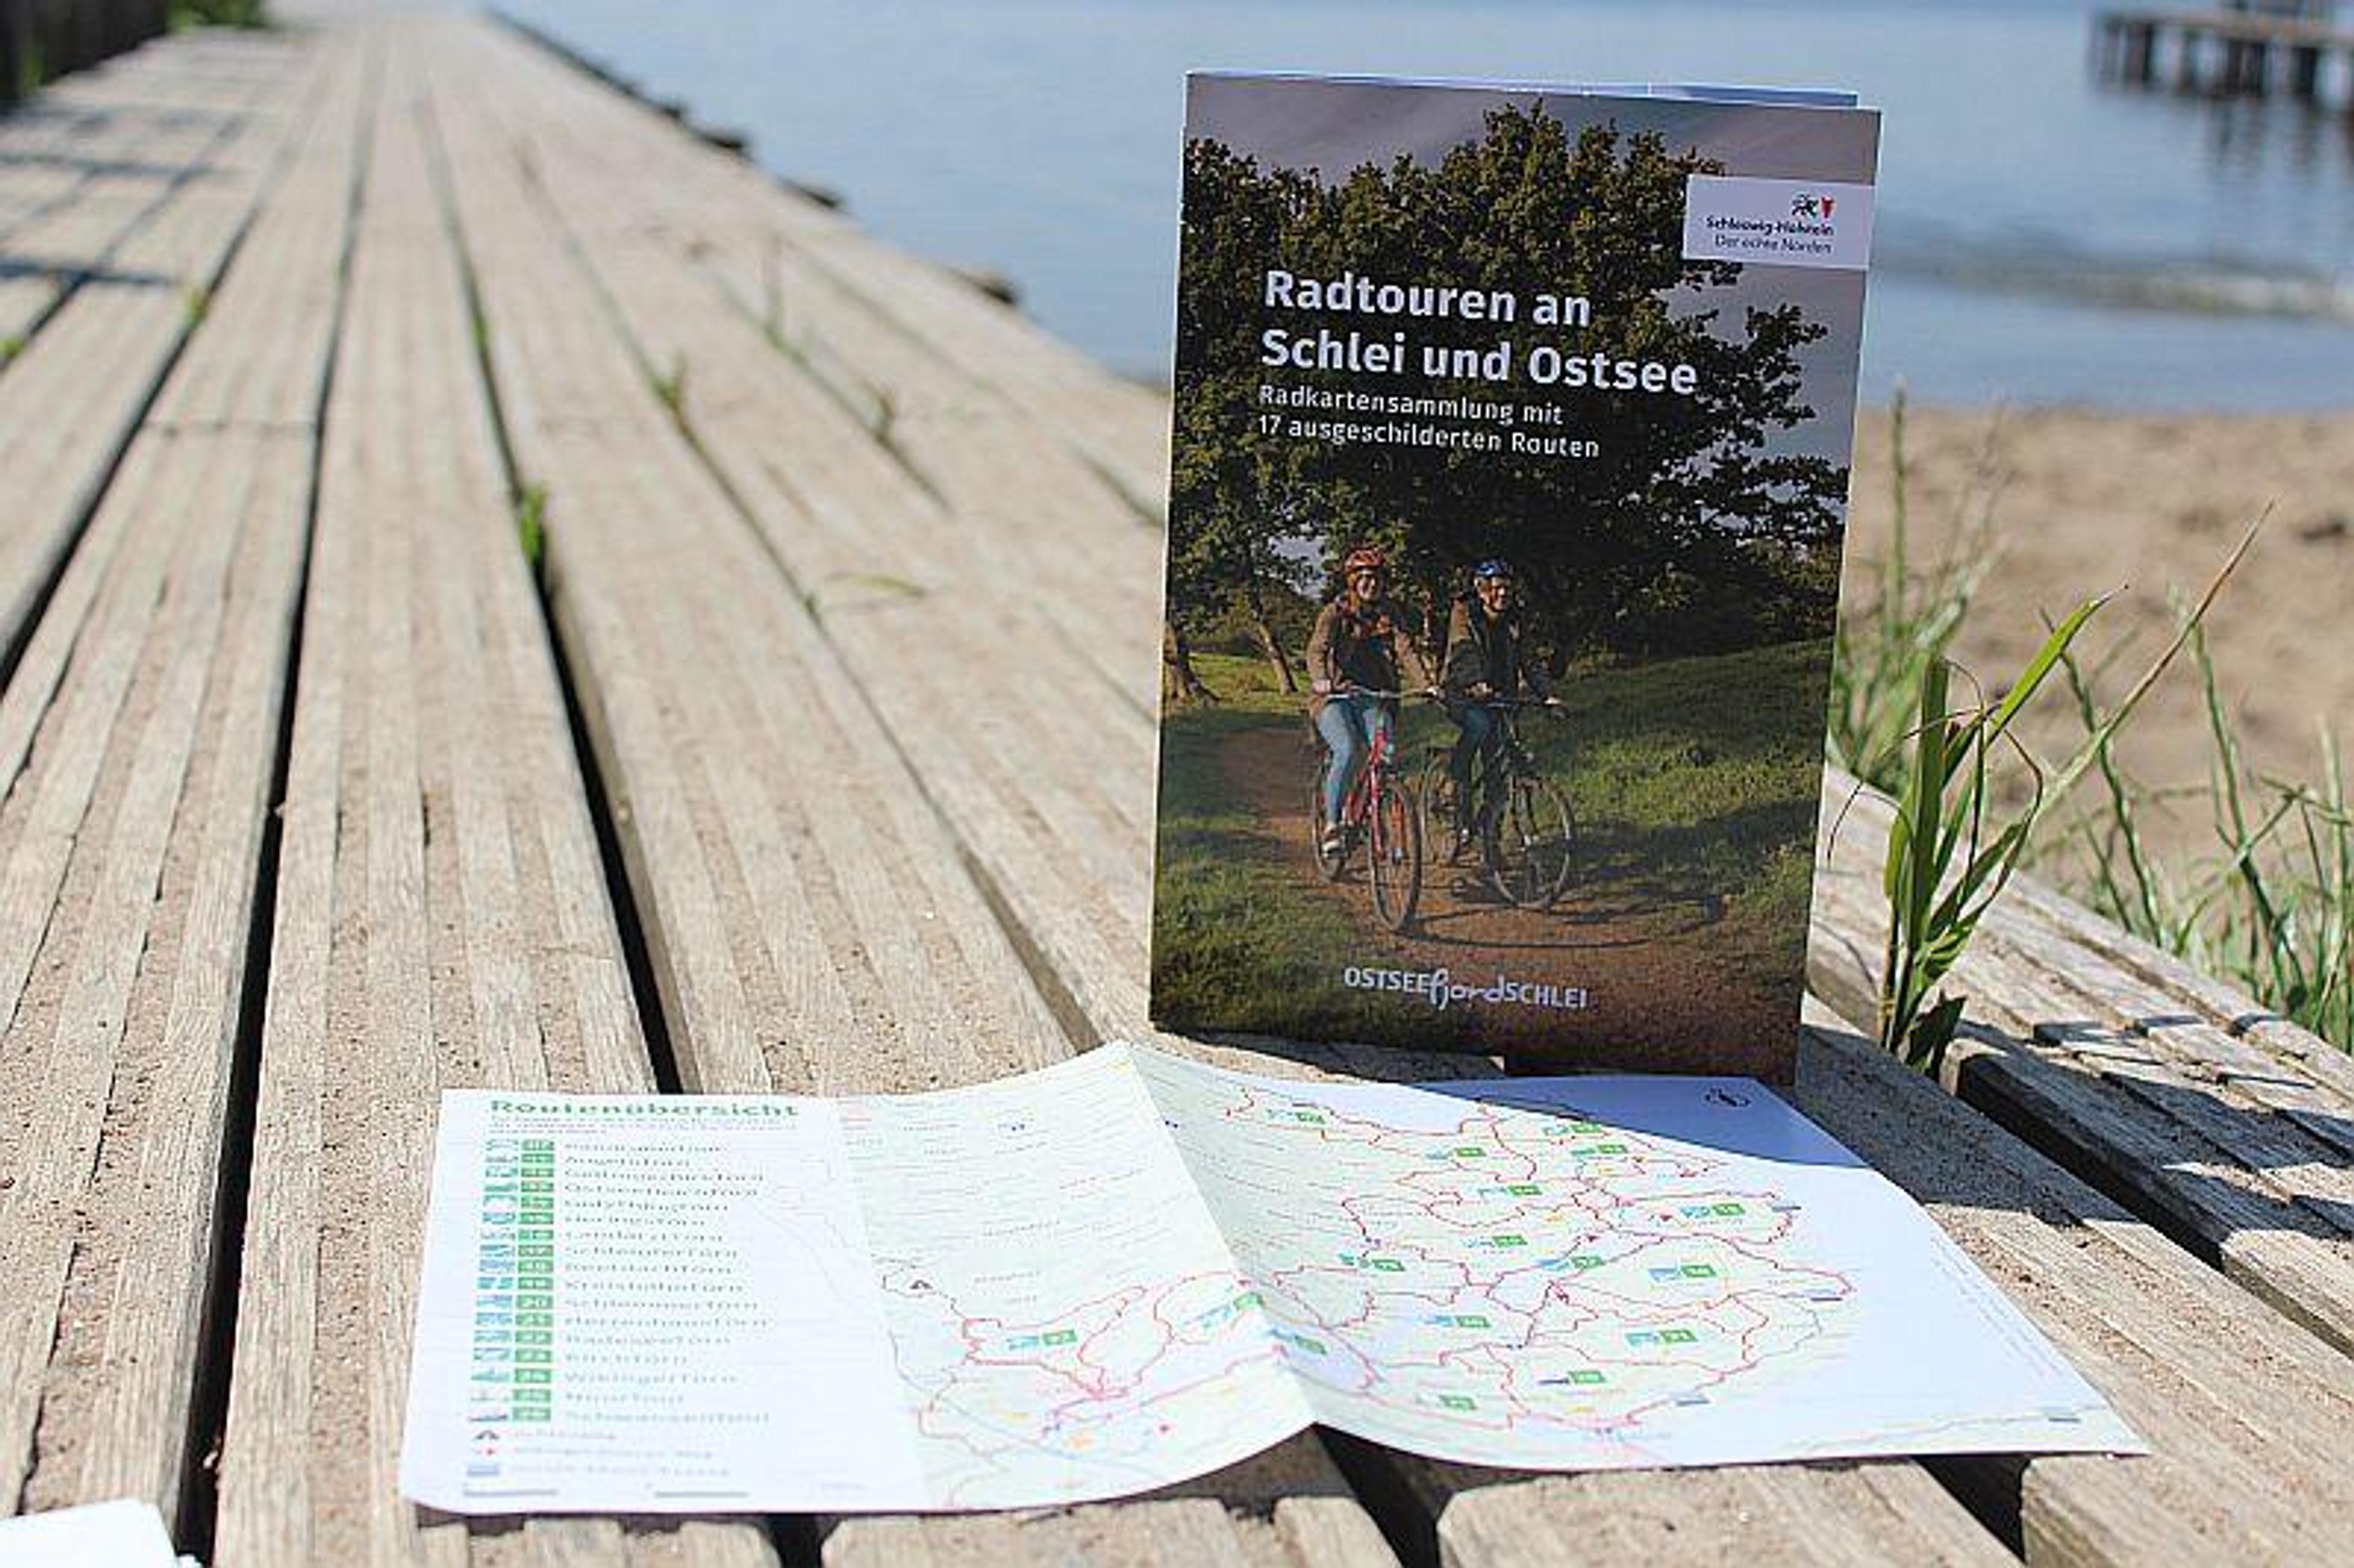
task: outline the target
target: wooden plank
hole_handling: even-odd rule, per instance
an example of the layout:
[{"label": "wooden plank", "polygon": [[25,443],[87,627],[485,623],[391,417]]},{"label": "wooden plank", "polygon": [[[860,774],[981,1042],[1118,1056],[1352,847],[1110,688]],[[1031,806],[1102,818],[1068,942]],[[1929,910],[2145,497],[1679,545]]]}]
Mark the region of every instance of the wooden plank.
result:
[{"label": "wooden plank", "polygon": [[71,155],[73,149],[96,133],[104,121],[96,111],[44,100],[0,116],[0,241],[5,241],[24,222],[50,211],[80,187],[87,173]]},{"label": "wooden plank", "polygon": [[292,85],[281,75],[265,79],[256,103],[161,111],[130,107],[93,116],[69,145],[48,155],[68,157],[78,177],[8,234],[0,269],[0,340],[22,347],[57,304],[90,276],[110,272],[136,279],[135,269],[111,265],[122,245],[179,194],[213,177],[219,159],[238,157],[237,147],[271,146],[280,130],[278,95]]},{"label": "wooden plank", "polygon": [[[735,315],[763,319],[759,293],[773,284],[788,317],[770,344],[836,402],[836,422],[864,421],[872,439],[915,485],[949,508],[911,580],[924,587],[971,577],[1021,588],[1003,597],[1003,610],[1048,620],[1128,705],[1148,715],[1157,705],[1158,660],[1132,656],[1136,628],[1158,623],[1161,537],[1094,465],[996,386],[967,374],[795,251],[761,249],[756,215],[769,205],[795,200],[667,125],[652,126],[631,107],[519,45],[504,44],[499,79],[532,102],[509,129],[551,181],[564,179],[563,218],[605,266],[664,279],[673,297],[668,310],[647,308],[641,295],[620,299],[651,363],[667,373],[683,366],[687,417],[698,429],[743,407],[717,376],[743,374],[744,323],[710,307],[713,289],[736,303]],[[629,188],[596,177],[599,150],[620,134],[639,154],[620,171]],[[1166,402],[1146,399],[1145,429],[1166,427]],[[912,527],[927,514],[920,503],[895,504]],[[684,271],[653,253],[664,249],[699,264]],[[1000,310],[963,290],[973,310]]]},{"label": "wooden plank", "polygon": [[[545,92],[528,58],[500,70],[493,137],[472,147],[469,167],[528,166],[531,185],[514,194],[551,226],[567,225],[572,252],[596,277],[648,367],[686,363],[688,428],[790,574],[819,599],[863,570],[932,586],[939,591],[885,596],[823,617],[841,658],[892,734],[921,737],[907,760],[1075,1023],[1091,1038],[1122,1034],[1214,1056],[1197,1044],[1149,1034],[1144,1002],[1152,730],[1140,714],[1070,700],[1089,681],[1086,663],[1066,641],[1011,608],[1035,595],[985,557],[1022,545],[1013,518],[983,508],[981,468],[955,465],[1002,439],[999,422],[972,430],[941,418],[942,491],[927,491],[741,312],[715,311],[686,249],[648,241],[636,205],[692,185],[692,163],[665,130],[620,142],[607,116],[577,119],[574,95]],[[1376,1456],[1369,1463],[1427,1511],[1407,1532],[1432,1532],[1455,1491],[1477,1491],[1473,1513],[1501,1520],[1518,1514],[1574,1535],[1611,1518],[1641,1517],[1666,1537],[1677,1519],[1701,1513],[1730,1528],[1779,1485],[1775,1474],[1598,1477],[1575,1489],[1484,1479],[1475,1487],[1404,1457]],[[1795,1552],[1812,1535],[1876,1543],[1881,1556],[1910,1554],[1925,1544],[1957,1561],[1984,1553],[1988,1538],[1914,1467],[1875,1464],[1793,1480],[1775,1544]],[[1083,527],[1127,554],[1116,569],[1134,582],[1158,576],[1158,541],[1107,498],[1056,537]],[[838,1563],[901,1552],[951,1527],[860,1520],[832,1532],[825,1553]],[[1439,1070],[1400,1054],[1324,1050],[1313,1060],[1384,1075]],[[1114,635],[1150,675],[1157,616],[1149,614]],[[1306,1443],[1283,1450],[1283,1462],[1331,1480],[1320,1452]],[[1482,1562],[1503,1531],[1467,1527],[1464,1562]],[[1143,1541],[1140,1524],[1105,1525],[1112,1541]],[[1284,1058],[1252,1057],[1256,1069],[1285,1071]],[[465,101],[489,101],[480,82]]]},{"label": "wooden plank", "polygon": [[[1113,374],[945,268],[876,241],[847,217],[783,185],[742,159],[710,159],[679,143],[700,167],[692,183],[652,205],[646,214],[685,244],[705,246],[733,272],[744,303],[759,315],[780,295],[779,334],[819,364],[849,373],[840,390],[851,395],[898,387],[879,376],[873,349],[883,337],[895,336],[928,367],[917,379],[984,387],[1094,468],[1145,520],[1165,516],[1170,410],[1165,393]],[[553,60],[542,60],[561,69],[560,88],[614,137],[635,142],[678,143],[676,129],[642,105],[608,91]]]},{"label": "wooden plank", "polygon": [[[456,259],[429,179],[414,108],[396,81],[376,126],[326,433],[292,753],[217,1538],[220,1560],[239,1563],[772,1563],[764,1531],[737,1522],[548,1519],[514,1526],[421,1514],[398,1498],[397,1463],[436,1107],[441,1088],[486,1086],[642,1093],[654,1086],[544,625],[515,535]],[[256,278],[286,275],[257,259]],[[289,228],[290,255],[311,249]]]},{"label": "wooden plank", "polygon": [[[650,366],[687,365],[689,425],[794,581],[823,608],[836,642],[893,736],[921,737],[915,761],[931,800],[954,826],[991,890],[1091,1033],[1138,1035],[1149,1028],[1143,982],[1148,938],[1152,727],[1142,710],[1087,698],[1108,665],[1136,671],[1130,688],[1153,679],[1158,615],[1134,603],[1082,629],[1044,620],[1042,607],[1119,603],[1119,585],[1157,581],[1159,544],[1108,499],[1051,530],[1013,526],[993,491],[1044,498],[1052,483],[992,483],[943,465],[955,488],[929,492],[740,313],[720,309],[684,257],[636,233],[623,196],[679,187],[678,154],[710,161],[673,133],[639,161],[595,156],[535,117],[508,132],[527,143],[551,221],[573,222],[576,249],[594,266]],[[1074,554],[1088,537],[1101,545],[1086,583],[1041,588],[1042,557]],[[532,57],[520,50],[501,101],[538,105]],[[995,420],[953,443],[979,452],[997,439]],[[856,595],[859,584],[879,578],[917,590]]]},{"label": "wooden plank", "polygon": [[548,577],[593,725],[610,748],[626,843],[635,842],[673,975],[664,990],[684,1069],[699,1086],[828,1085],[831,1075],[903,1087],[952,1082],[1059,1054],[1062,1042],[931,811],[834,653],[650,392],[645,373],[608,323],[601,302],[542,214],[521,163],[484,126],[485,104],[451,85],[463,62],[436,47],[433,107],[455,170],[457,207],[482,291],[498,391],[522,469],[549,493]]},{"label": "wooden plank", "polygon": [[2345,1560],[2354,1550],[2354,1480],[2334,1457],[2337,1436],[2354,1415],[2354,1367],[2131,1218],[2114,1204],[1819,1013],[1802,1054],[1795,1100],[1806,1112],[1917,1199],[2153,1446],[2149,1457],[2084,1456],[1957,1460],[1947,1467],[1962,1491],[1984,1499],[2017,1498],[2027,1559],[2033,1563]]},{"label": "wooden plank", "polygon": [[[39,1507],[135,1493],[174,1509],[178,1499],[214,1224],[218,1154],[310,465],[306,441],[287,434],[236,429],[143,438],[98,518],[110,546],[90,557],[92,588],[70,678],[38,718],[33,763],[16,773],[0,814],[0,873],[8,916],[0,978],[10,1017],[0,1065],[20,1085],[1,1127],[0,1268],[12,1282],[0,1324],[0,1500]],[[13,727],[24,723],[13,691],[0,715]]]},{"label": "wooden plank", "polygon": [[0,661],[25,644],[34,612],[50,586],[146,405],[196,324],[185,291],[217,291],[223,268],[254,207],[311,121],[320,64],[306,52],[288,56],[290,100],[304,105],[284,118],[255,114],[231,143],[216,151],[205,179],[179,185],[110,259],[108,273],[82,283],[0,376],[0,490],[11,497],[8,527],[0,533]]},{"label": "wooden plank", "polygon": [[1437,1562],[1538,1567],[1572,1561],[1723,1562],[1744,1556],[1787,1563],[1991,1564],[2013,1560],[1925,1471],[1908,1464],[1752,1466],[1696,1472],[1523,1476],[1453,1465],[1418,1463],[1396,1467],[1427,1525]]},{"label": "wooden plank", "polygon": [[[313,443],[308,430],[236,425],[143,431],[133,441],[24,666],[0,703],[0,895],[10,913],[0,943],[0,993],[7,1017],[0,1069],[30,1089],[11,1100],[0,1127],[0,1269],[12,1282],[0,1327],[0,1500],[13,1510],[137,1494],[175,1510],[190,1470],[193,1404],[217,1235],[222,1151],[252,911],[307,512]],[[247,344],[215,334],[198,342],[188,363],[240,358]],[[340,147],[331,132],[311,153],[332,164]]]}]

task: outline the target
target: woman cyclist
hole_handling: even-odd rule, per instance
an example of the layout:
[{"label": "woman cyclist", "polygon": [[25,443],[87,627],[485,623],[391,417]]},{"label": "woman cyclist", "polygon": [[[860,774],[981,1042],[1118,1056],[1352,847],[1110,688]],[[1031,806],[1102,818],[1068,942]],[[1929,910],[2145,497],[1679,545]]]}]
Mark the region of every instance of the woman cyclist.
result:
[{"label": "woman cyclist", "polygon": [[1412,689],[1436,693],[1437,685],[1408,633],[1406,616],[1388,596],[1388,563],[1382,550],[1361,546],[1348,552],[1342,567],[1343,591],[1319,614],[1308,647],[1311,716],[1329,755],[1321,783],[1325,831],[1320,851],[1329,858],[1341,853],[1346,842],[1341,822],[1342,803],[1364,757],[1394,720],[1394,699],[1374,694],[1407,689],[1400,677],[1402,670],[1411,676]]}]

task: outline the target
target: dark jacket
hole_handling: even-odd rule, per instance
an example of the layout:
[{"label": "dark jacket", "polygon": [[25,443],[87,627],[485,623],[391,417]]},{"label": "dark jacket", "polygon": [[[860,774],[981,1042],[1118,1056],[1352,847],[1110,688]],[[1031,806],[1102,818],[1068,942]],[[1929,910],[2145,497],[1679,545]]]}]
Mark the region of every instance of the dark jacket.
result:
[{"label": "dark jacket", "polygon": [[[1437,684],[1410,637],[1406,613],[1392,600],[1378,600],[1360,610],[1351,609],[1345,599],[1327,603],[1318,617],[1308,646],[1307,662],[1311,685],[1349,686],[1370,690],[1392,691],[1426,688]],[[1311,712],[1320,712],[1329,694],[1320,691],[1311,697]]]},{"label": "dark jacket", "polygon": [[1541,699],[1553,695],[1551,683],[1528,641],[1526,631],[1515,612],[1493,619],[1471,600],[1457,600],[1450,613],[1441,683],[1449,695],[1459,699],[1468,695],[1473,687],[1485,683],[1500,699],[1517,697],[1523,679]]}]

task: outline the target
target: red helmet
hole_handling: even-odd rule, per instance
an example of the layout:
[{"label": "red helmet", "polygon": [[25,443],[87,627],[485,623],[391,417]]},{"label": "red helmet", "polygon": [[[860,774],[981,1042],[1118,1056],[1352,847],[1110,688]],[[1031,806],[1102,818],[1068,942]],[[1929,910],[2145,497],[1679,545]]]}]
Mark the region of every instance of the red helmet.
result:
[{"label": "red helmet", "polygon": [[1368,569],[1385,572],[1389,564],[1385,554],[1376,546],[1362,546],[1349,552],[1343,562],[1343,576],[1352,575],[1360,570]]}]

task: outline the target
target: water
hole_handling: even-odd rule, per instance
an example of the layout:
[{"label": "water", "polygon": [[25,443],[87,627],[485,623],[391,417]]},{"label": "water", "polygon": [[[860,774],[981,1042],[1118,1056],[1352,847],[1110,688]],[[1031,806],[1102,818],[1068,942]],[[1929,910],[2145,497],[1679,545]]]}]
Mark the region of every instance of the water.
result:
[{"label": "water", "polygon": [[1305,0],[1267,6],[1230,0],[509,0],[512,8],[715,123],[749,131],[757,155],[780,174],[840,191],[866,227],[910,250],[1009,275],[1038,320],[1123,372],[1166,380],[1183,70],[1210,66],[1578,79],[1691,79],[1854,88],[1886,112],[1863,392],[1879,401],[1900,381],[1933,401],[2075,402],[2129,408],[2270,409],[2354,406],[2354,116],[2282,102],[2213,104],[2097,85],[2089,76],[2087,0],[1829,0],[1817,4],[1670,4],[1659,0]]}]

